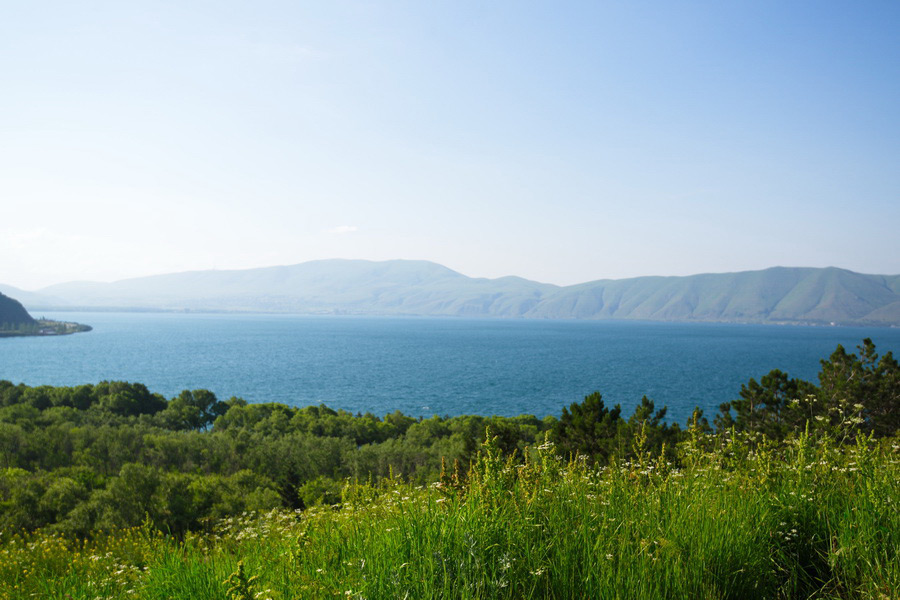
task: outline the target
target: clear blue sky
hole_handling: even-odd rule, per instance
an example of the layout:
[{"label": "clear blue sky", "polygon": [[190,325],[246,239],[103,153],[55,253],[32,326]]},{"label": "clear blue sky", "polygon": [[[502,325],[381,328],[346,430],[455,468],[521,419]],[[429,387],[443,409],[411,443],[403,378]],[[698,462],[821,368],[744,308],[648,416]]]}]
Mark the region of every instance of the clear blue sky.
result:
[{"label": "clear blue sky", "polygon": [[775,265],[838,266],[866,272],[900,274],[900,2],[444,2],[5,2],[0,34],[0,282],[28,289],[71,279],[107,280],[182,270],[268,266],[322,258],[427,259],[474,276],[517,275],[561,285],[604,278],[757,269]]}]

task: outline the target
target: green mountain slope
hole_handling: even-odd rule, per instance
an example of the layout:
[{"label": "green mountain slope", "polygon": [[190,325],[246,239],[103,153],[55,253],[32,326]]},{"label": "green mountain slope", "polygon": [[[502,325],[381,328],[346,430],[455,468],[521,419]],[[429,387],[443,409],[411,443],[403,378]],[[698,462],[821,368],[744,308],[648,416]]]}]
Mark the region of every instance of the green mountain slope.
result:
[{"label": "green mountain slope", "polygon": [[6,326],[34,325],[37,322],[32,318],[20,302],[1,293],[0,294],[0,327]]},{"label": "green mountain slope", "polygon": [[897,324],[896,308],[890,308],[900,297],[888,284],[889,278],[833,268],[820,269],[777,267],[761,271],[719,274],[706,274],[684,277],[649,277],[621,280],[605,280],[564,288],[549,297],[526,315],[532,317],[557,318],[561,317],[717,321]]}]

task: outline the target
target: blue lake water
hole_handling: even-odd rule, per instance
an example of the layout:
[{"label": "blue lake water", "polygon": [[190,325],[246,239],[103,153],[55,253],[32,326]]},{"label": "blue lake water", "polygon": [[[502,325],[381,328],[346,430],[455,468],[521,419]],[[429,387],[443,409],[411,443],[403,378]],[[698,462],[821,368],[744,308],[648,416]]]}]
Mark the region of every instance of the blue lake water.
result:
[{"label": "blue lake water", "polygon": [[796,377],[815,380],[820,359],[827,357],[839,343],[853,349],[865,337],[872,337],[879,351],[900,354],[900,329],[633,322],[205,314],[129,313],[66,313],[48,313],[46,317],[92,324],[94,331],[64,337],[0,338],[0,378],[32,385],[72,385],[109,380],[137,381],[170,398],[183,389],[209,388],[222,399],[237,395],[251,402],[280,402],[297,406],[323,403],[333,408],[382,415],[398,410],[413,416],[476,414],[557,416],[563,407],[597,390],[608,404],[620,403],[627,415],[644,394],[669,408],[669,419],[684,423],[695,405],[705,409],[710,417],[720,403],[737,397],[741,384],[778,367]]}]

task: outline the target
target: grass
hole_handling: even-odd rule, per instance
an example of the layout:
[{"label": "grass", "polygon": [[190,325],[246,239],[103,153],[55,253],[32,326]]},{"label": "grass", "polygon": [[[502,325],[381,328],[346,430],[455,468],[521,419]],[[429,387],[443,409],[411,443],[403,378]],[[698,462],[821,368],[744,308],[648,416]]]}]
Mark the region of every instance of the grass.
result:
[{"label": "grass", "polygon": [[348,483],[341,506],[321,506],[299,513],[279,511],[223,520],[207,531],[178,540],[144,527],[100,535],[89,541],[74,541],[39,533],[6,535],[0,548],[0,598],[53,598],[72,600],[103,598],[305,599],[326,598],[573,598],[645,599],[848,598],[887,599],[900,597],[900,473],[897,441],[862,440],[845,448],[801,436],[785,446],[697,436],[680,448],[680,468],[643,454],[637,461],[594,470],[581,461],[564,462],[548,447],[536,448],[523,463],[502,457],[488,444],[465,478],[448,474],[432,486],[414,487],[394,478],[373,485]]}]

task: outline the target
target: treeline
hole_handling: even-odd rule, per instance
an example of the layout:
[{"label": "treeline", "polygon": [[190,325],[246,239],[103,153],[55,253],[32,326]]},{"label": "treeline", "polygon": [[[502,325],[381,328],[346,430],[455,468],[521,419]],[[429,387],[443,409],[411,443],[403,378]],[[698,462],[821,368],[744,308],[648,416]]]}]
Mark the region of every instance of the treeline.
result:
[{"label": "treeline", "polygon": [[894,436],[900,429],[900,365],[890,351],[879,357],[872,339],[867,338],[857,347],[858,353],[848,353],[840,344],[827,360],[822,360],[817,385],[807,381],[796,379],[777,369],[762,377],[759,382],[753,379],[741,387],[740,398],[721,405],[715,424],[718,431],[733,429],[761,433],[772,439],[783,439],[794,432],[807,428],[820,434],[828,434],[843,440],[855,438],[858,433],[880,437]]},{"label": "treeline", "polygon": [[0,336],[25,335],[36,335],[40,333],[41,328],[40,324],[35,321],[26,323],[22,322],[0,322]]},{"label": "treeline", "polygon": [[78,323],[57,321],[41,319],[36,321],[32,320],[28,322],[0,322],[0,337],[26,336],[49,335],[63,335],[91,331],[92,327]]},{"label": "treeline", "polygon": [[[28,386],[0,380],[0,533],[41,529],[73,536],[148,523],[161,530],[177,534],[206,527],[213,520],[244,512],[274,508],[303,509],[319,503],[337,504],[346,479],[375,480],[395,475],[417,483],[437,482],[443,462],[464,474],[490,431],[495,445],[505,454],[522,456],[527,450],[550,440],[563,456],[581,455],[600,465],[651,452],[677,462],[675,447],[688,433],[678,425],[665,422],[666,411],[645,397],[627,418],[619,405],[607,407],[597,392],[563,410],[559,418],[458,416],[417,419],[397,412],[381,417],[337,411],[324,406],[295,408],[280,404],[250,404],[236,397],[223,402],[207,390],[185,391],[169,400],[138,383],[110,382],[72,387]],[[823,363],[818,385],[793,379],[778,370],[742,386],[739,399],[722,405],[711,426],[698,409],[690,420],[691,430],[748,431],[779,441],[802,429],[844,441],[859,435],[896,436],[900,409],[900,368],[889,352],[879,358],[870,339],[864,341],[857,356],[840,347]]]},{"label": "treeline", "polygon": [[487,427],[501,434],[507,452],[540,443],[552,420],[543,421],[531,416],[511,418],[470,416],[447,418],[416,419],[397,412],[380,418],[371,414],[357,415],[320,406],[294,408],[279,404],[249,404],[236,397],[222,403],[208,390],[185,391],[169,401],[138,383],[111,382],[73,387],[29,386],[0,382],[0,532],[44,527],[81,537],[96,529],[111,529],[141,524],[147,517],[160,529],[177,533],[202,527],[205,521],[247,511],[280,507],[298,510],[320,502],[337,503],[345,478],[376,479],[396,474],[421,482],[436,480],[442,457],[467,463],[477,452]]}]

